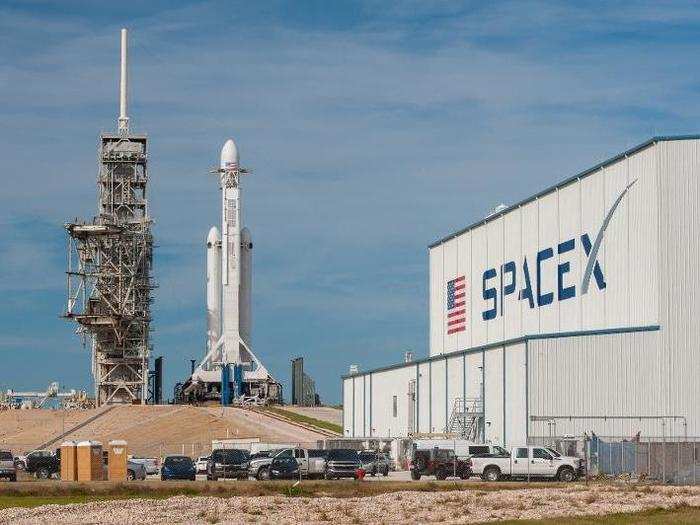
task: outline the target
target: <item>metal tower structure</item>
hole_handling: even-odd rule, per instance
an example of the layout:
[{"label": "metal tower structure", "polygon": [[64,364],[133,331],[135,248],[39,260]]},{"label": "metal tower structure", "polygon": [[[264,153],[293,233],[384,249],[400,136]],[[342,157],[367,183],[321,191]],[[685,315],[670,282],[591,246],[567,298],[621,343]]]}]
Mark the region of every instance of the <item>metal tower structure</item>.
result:
[{"label": "metal tower structure", "polygon": [[150,345],[149,340],[153,283],[151,275],[153,243],[147,196],[148,173],[147,169],[148,149],[147,136],[130,134],[127,113],[127,31],[121,30],[121,48],[120,114],[117,134],[102,134],[100,139],[98,183],[98,214],[91,222],[79,221],[65,224],[68,235],[68,302],[65,317],[78,323],[77,333],[91,342],[93,375],[96,405],[123,403],[147,403]]}]

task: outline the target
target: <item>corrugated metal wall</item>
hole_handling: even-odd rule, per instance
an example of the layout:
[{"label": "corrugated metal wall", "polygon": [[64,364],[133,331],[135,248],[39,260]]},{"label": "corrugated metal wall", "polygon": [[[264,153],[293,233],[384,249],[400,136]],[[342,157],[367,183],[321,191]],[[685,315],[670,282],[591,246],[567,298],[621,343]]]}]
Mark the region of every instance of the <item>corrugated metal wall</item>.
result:
[{"label": "corrugated metal wall", "polygon": [[660,395],[665,413],[680,413],[692,416],[692,435],[700,436],[700,325],[698,318],[700,311],[700,216],[700,140],[664,142],[658,146],[658,158],[660,177],[660,205],[658,221],[660,244],[660,284],[658,293],[661,316],[661,354],[657,364],[661,383]]},{"label": "corrugated metal wall", "polygon": [[[660,144],[651,146],[490,220],[430,249],[430,355],[437,355],[526,335],[656,324],[658,320],[658,240],[659,232],[657,154]],[[632,181],[636,181],[619,204],[611,219],[597,258],[606,287],[602,290],[593,277],[587,295],[581,293],[581,283],[588,258],[582,237],[585,233],[593,244],[606,215],[620,194]],[[466,276],[468,295],[468,322],[466,331],[448,335],[446,328],[446,282],[462,275]],[[484,321],[483,314],[493,306],[492,300],[483,298],[484,288],[495,287],[498,293],[495,318]],[[575,297],[559,297],[559,265],[567,263],[570,267],[562,272],[562,288],[574,287]],[[533,297],[532,307],[527,295],[518,297],[526,284],[524,267],[526,259]],[[511,291],[512,274],[502,266],[511,261],[515,264],[516,286]],[[551,257],[542,256],[538,281],[538,251],[552,249]],[[552,303],[538,305],[538,289],[545,303],[547,293],[553,293]],[[493,268],[497,275],[484,283],[484,272]],[[673,143],[685,148],[690,147],[690,141]],[[573,239],[573,245],[564,244]]]},{"label": "corrugated metal wall", "polygon": [[[660,331],[544,339],[528,341],[528,368],[529,416],[572,416],[571,420],[556,419],[556,428],[545,422],[530,422],[529,437],[539,437],[553,435],[578,435],[592,431],[601,436],[632,436],[640,431],[646,436],[683,435],[684,429],[680,420],[675,426],[667,422],[665,429],[661,421],[619,419],[615,416],[644,416],[671,415],[664,405],[664,370],[659,366],[662,352],[659,345]],[[583,420],[580,416],[609,416],[608,420]],[[685,387],[678,385],[679,390]]]},{"label": "corrugated metal wall", "polygon": [[[389,370],[375,371],[344,379],[344,423],[346,436],[361,437],[375,436],[382,437],[405,435],[411,430],[423,433],[440,433],[446,430],[456,398],[479,398],[485,394],[485,437],[488,442],[503,443],[504,439],[521,443],[525,442],[526,395],[525,342],[520,342],[506,346],[495,346],[487,349],[452,355],[426,362],[405,364]],[[409,396],[409,382],[418,380],[418,385],[415,403],[411,404]],[[417,428],[409,429],[409,410],[416,410]],[[397,399],[397,411],[394,417],[393,398]],[[371,384],[371,388],[362,386]]]}]

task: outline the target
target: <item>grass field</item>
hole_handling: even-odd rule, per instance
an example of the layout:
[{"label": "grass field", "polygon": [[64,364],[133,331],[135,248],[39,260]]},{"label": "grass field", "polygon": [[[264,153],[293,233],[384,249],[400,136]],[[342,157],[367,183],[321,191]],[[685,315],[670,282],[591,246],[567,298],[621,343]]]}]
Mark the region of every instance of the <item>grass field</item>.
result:
[{"label": "grass field", "polygon": [[[0,508],[7,507],[6,501],[19,501],[23,498],[64,498],[81,497],[103,499],[115,499],[132,497],[153,498],[160,498],[178,495],[197,495],[226,497],[247,496],[290,495],[290,487],[295,483],[290,481],[242,482],[221,481],[217,482],[203,481],[171,481],[165,482],[153,480],[144,482],[111,482],[107,481],[87,483],[47,481],[20,482],[0,485]],[[358,482],[351,480],[326,481],[322,480],[305,480],[295,488],[292,495],[313,497],[324,496],[342,498],[363,497],[409,490],[419,492],[448,492],[457,490],[492,491],[512,490],[526,488],[532,489],[570,487],[574,485],[554,482],[550,483],[529,484],[518,482],[480,483],[476,484],[465,481],[445,482],[423,481],[384,481],[380,483]]]},{"label": "grass field", "polygon": [[276,407],[266,407],[264,410],[300,423],[311,425],[335,432],[341,435],[343,434],[343,430],[341,426],[330,422],[303,415]]}]

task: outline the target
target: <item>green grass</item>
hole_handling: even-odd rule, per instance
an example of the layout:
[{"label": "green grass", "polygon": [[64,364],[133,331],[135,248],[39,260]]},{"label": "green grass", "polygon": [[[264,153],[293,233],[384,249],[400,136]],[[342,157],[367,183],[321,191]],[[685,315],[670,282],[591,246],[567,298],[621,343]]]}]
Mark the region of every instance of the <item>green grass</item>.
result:
[{"label": "green grass", "polygon": [[[277,495],[318,497],[323,496],[342,498],[363,497],[408,490],[418,492],[449,492],[457,490],[498,491],[526,488],[524,483],[474,483],[459,481],[452,483],[428,481],[401,481],[359,482],[352,480],[331,481],[319,480],[305,480],[290,491],[293,483],[288,481],[244,482],[163,482],[154,480],[145,482],[110,482],[106,481],[86,483],[76,482],[43,481],[10,483],[0,485],[0,509],[12,506],[33,506],[54,503],[69,503],[113,499],[147,498],[154,499],[166,498],[177,495],[226,497],[245,496],[253,497]],[[541,483],[536,488],[563,486],[555,483]]]},{"label": "green grass", "polygon": [[343,430],[341,426],[330,422],[307,416],[283,409],[276,407],[266,407],[264,410],[287,418],[294,421],[311,425],[337,433],[341,435],[343,434]]},{"label": "green grass", "polygon": [[0,509],[4,509],[14,507],[21,507],[28,508],[52,504],[56,504],[60,505],[86,503],[96,501],[104,501],[120,499],[130,499],[140,497],[135,495],[68,495],[46,496],[32,496],[14,495],[12,496],[0,495]]},{"label": "green grass", "polygon": [[688,525],[700,523],[700,507],[680,506],[672,509],[659,508],[633,513],[625,513],[609,514],[601,516],[573,517],[565,517],[537,520],[510,520],[499,522],[499,525],[622,525],[665,525],[671,523],[675,525]]}]

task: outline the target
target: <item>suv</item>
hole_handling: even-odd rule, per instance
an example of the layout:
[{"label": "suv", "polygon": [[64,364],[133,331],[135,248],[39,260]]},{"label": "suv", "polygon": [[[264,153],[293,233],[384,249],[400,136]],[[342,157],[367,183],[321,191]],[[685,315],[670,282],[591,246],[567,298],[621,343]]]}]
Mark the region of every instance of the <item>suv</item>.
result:
[{"label": "suv", "polygon": [[17,472],[14,460],[14,457],[10,451],[0,450],[0,476],[8,479],[13,482],[17,481]]},{"label": "suv", "polygon": [[215,481],[220,478],[237,478],[240,480],[248,480],[249,454],[247,451],[239,449],[214,449],[208,461],[207,468],[207,479]]},{"label": "suv", "polygon": [[60,448],[54,453],[47,450],[38,450],[30,452],[27,456],[25,468],[26,472],[35,474],[36,477],[40,479],[49,479],[52,475],[60,473]]},{"label": "suv", "polygon": [[468,479],[472,474],[472,464],[471,459],[461,459],[456,457],[453,450],[445,449],[436,448],[432,449],[414,451],[413,458],[410,464],[411,479],[418,480],[424,475],[435,475],[436,479],[440,480],[444,480],[449,476],[455,475],[462,479]]},{"label": "suv", "polygon": [[338,479],[342,477],[348,477],[357,478],[357,470],[361,468],[361,462],[357,451],[350,449],[332,449],[327,452],[324,474],[325,479]]},{"label": "suv", "polygon": [[386,477],[389,473],[389,462],[384,454],[374,451],[367,450],[365,451],[360,451],[358,455],[363,468],[367,474],[374,476],[381,474]]}]

